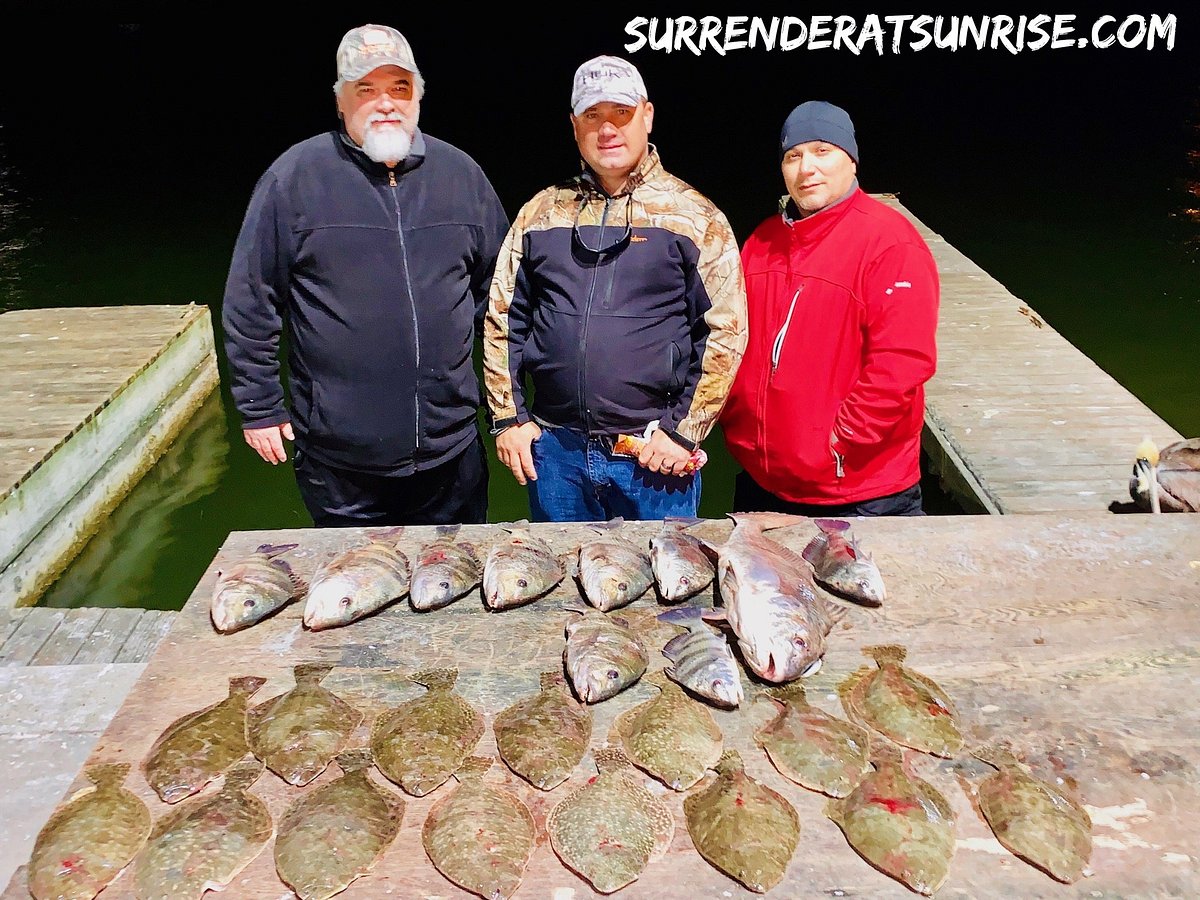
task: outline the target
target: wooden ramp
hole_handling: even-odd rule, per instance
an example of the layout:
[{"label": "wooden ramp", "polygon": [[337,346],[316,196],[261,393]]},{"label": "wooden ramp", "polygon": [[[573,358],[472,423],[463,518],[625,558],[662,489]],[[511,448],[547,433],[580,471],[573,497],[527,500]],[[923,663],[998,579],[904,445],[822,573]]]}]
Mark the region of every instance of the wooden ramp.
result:
[{"label": "wooden ramp", "polygon": [[94,533],[96,527],[156,460],[218,382],[212,322],[208,307],[189,305],[16,310],[0,315],[0,505],[0,608],[32,604]]},{"label": "wooden ramp", "polygon": [[[1092,874],[1073,885],[1060,885],[1003,849],[973,806],[971,790],[989,770],[965,753],[950,761],[910,752],[910,765],[945,795],[956,815],[957,850],[940,897],[1197,897],[1200,890],[1194,835],[1200,816],[1200,710],[1193,697],[1200,670],[1200,516],[1116,516],[1100,513],[859,520],[853,525],[863,546],[873,552],[889,586],[889,598],[881,609],[848,608],[830,637],[823,669],[805,682],[811,703],[843,716],[835,691],[841,680],[866,662],[862,648],[887,642],[907,647],[907,664],[941,683],[955,703],[970,748],[995,740],[1008,741],[1038,775],[1078,791],[1093,820]],[[441,665],[459,668],[457,691],[484,713],[488,725],[476,753],[495,754],[491,723],[500,710],[537,690],[539,672],[560,669],[567,613],[557,604],[580,593],[570,580],[528,606],[492,614],[476,592],[441,610],[416,614],[404,600],[346,627],[312,633],[303,628],[298,604],[242,632],[219,636],[209,622],[208,599],[218,571],[264,543],[300,543],[289,556],[296,573],[306,578],[337,552],[365,540],[364,529],[232,532],[87,760],[87,765],[119,760],[135,765],[127,784],[159,818],[168,813],[137,768],[162,730],[178,717],[226,697],[229,678],[250,675],[269,679],[251,701],[258,704],[293,687],[293,666],[315,660],[335,667],[323,683],[366,713],[352,743],[363,744],[376,714],[423,691],[399,675]],[[727,747],[739,751],[750,774],[788,797],[803,823],[800,841],[784,880],[770,896],[911,898],[913,893],[862,861],[823,812],[827,800],[782,778],[753,740],[753,731],[771,716],[769,705],[748,702],[736,711],[713,710]],[[452,781],[424,797],[409,797],[400,834],[373,871],[339,896],[469,898],[435,871],[421,847],[421,826],[432,804],[452,790]],[[659,900],[756,896],[706,863],[691,844],[682,813],[682,794],[657,786],[677,818],[670,850],[618,896]],[[543,843],[536,848],[517,898],[600,898]],[[496,766],[487,778],[504,782],[529,805],[540,828],[552,806],[595,773],[590,753],[563,786],[544,794]],[[273,899],[285,896],[269,845],[228,887],[230,897]],[[336,764],[305,788],[291,787],[268,770],[253,787],[277,820],[295,799],[339,775]],[[603,745],[616,716],[655,694],[644,681],[594,707],[593,751]],[[664,667],[660,649],[674,630],[653,621],[659,607],[652,592],[621,612],[645,628],[653,669]],[[534,525],[556,552],[568,553],[596,533],[582,525]],[[799,551],[817,530],[804,522],[772,534],[780,543]],[[464,526],[459,536],[483,546],[506,535],[498,526]],[[435,529],[409,528],[399,542],[411,559]],[[621,532],[642,543],[660,524],[630,522]],[[719,544],[731,526],[723,519],[697,526]],[[3,899],[26,897],[23,868],[14,874]],[[130,898],[128,871],[103,896]],[[15,824],[0,823],[0,843],[9,843]],[[762,685],[744,678],[748,699]],[[401,793],[373,771],[377,783]],[[697,600],[711,606],[711,590]]]},{"label": "wooden ramp", "polygon": [[0,610],[0,667],[25,666],[96,665],[111,663],[145,663],[172,625],[176,612],[128,608],[103,609],[95,607],[56,609],[38,607]]},{"label": "wooden ramp", "polygon": [[1126,503],[1135,447],[1149,434],[1160,447],[1184,437],[1040,318],[1037,312],[914,216],[894,195],[873,195],[909,218],[929,245],[938,264],[942,287],[938,343],[938,372],[928,385],[925,447],[948,490],[968,509],[997,513],[1081,511],[1107,509],[1111,502]]}]

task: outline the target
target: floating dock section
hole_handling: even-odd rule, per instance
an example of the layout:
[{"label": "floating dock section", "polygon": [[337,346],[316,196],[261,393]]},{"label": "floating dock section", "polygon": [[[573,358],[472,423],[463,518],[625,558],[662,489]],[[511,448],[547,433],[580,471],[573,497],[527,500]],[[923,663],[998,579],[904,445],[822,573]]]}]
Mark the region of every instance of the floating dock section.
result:
[{"label": "floating dock section", "polygon": [[72,560],[105,517],[164,452],[185,423],[218,384],[213,323],[207,306],[188,305],[42,309],[9,311],[0,316],[0,453],[0,608],[32,604]]}]

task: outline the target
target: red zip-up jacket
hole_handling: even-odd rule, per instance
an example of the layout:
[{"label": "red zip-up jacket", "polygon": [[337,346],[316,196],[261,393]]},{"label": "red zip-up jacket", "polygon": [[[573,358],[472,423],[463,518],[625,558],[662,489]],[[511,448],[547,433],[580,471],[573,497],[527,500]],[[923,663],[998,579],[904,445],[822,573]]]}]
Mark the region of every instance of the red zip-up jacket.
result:
[{"label": "red zip-up jacket", "polygon": [[[920,439],[924,413],[924,384],[935,372],[939,282],[935,261],[921,236],[904,216],[856,187],[848,198],[806,218],[793,220],[784,212],[762,222],[744,244],[741,254],[747,292],[749,343],[720,421],[730,454],[763,489],[790,502],[818,504],[856,503],[906,490],[920,480]],[[831,447],[831,433],[843,458],[841,475]]]}]

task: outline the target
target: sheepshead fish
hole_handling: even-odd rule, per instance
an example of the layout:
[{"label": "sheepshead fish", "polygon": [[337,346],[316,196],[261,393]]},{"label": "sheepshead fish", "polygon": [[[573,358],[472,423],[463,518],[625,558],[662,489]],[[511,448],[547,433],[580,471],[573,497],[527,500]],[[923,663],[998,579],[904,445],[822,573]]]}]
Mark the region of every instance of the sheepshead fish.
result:
[{"label": "sheepshead fish", "polygon": [[458,674],[457,668],[438,668],[414,674],[407,679],[428,689],[424,695],[380,714],[373,726],[370,743],[376,765],[386,777],[414,796],[424,796],[445,782],[458,768],[474,748],[484,733],[484,721],[482,715],[453,690]]},{"label": "sheepshead fish", "polygon": [[712,865],[754,892],[766,893],[782,880],[799,841],[800,829],[798,814],[790,802],[777,792],[747,775],[739,754],[731,749],[723,754],[715,767],[717,775],[711,782],[684,798],[684,812],[689,833],[698,852]]},{"label": "sheepshead fish", "polygon": [[845,797],[871,767],[869,759],[869,732],[863,727],[830,715],[808,703],[803,685],[798,681],[772,688],[758,695],[774,702],[779,710],[777,716],[754,732],[755,743],[764,749],[775,768],[788,779],[809,789],[835,797]]},{"label": "sheepshead fish", "polygon": [[399,831],[405,808],[403,799],[378,786],[369,776],[372,761],[369,749],[357,748],[340,753],[335,759],[344,772],[341,776],[302,795],[289,806],[280,821],[274,847],[275,868],[280,878],[301,900],[326,900],[341,892],[359,877],[369,872],[392,843]]},{"label": "sheepshead fish", "polygon": [[470,757],[454,775],[460,784],[453,792],[433,805],[422,827],[422,843],[433,865],[452,883],[489,900],[508,900],[520,885],[527,865],[536,845],[537,829],[530,809],[514,794],[482,781],[491,764],[491,758]]},{"label": "sheepshead fish", "polygon": [[333,670],[333,665],[307,663],[294,666],[295,686],[290,690],[248,710],[246,718],[246,730],[250,748],[256,756],[289,784],[304,785],[315,779],[346,744],[363,717],[362,713],[322,686],[320,681]]},{"label": "sheepshead fish", "polygon": [[712,559],[702,543],[696,536],[684,530],[684,522],[668,519],[663,524],[661,531],[651,537],[649,542],[650,550],[649,555],[656,585],[663,600],[669,603],[680,603],[705,589],[713,582],[716,572]]},{"label": "sheepshead fish", "polygon": [[199,791],[249,752],[245,732],[246,714],[249,698],[266,682],[265,678],[254,676],[230,677],[228,696],[219,702],[179,718],[165,729],[152,746],[141,765],[147,781],[165,803],[175,803]]},{"label": "sheepshead fish", "polygon": [[802,557],[812,565],[817,583],[842,597],[873,606],[880,606],[886,598],[886,588],[881,574],[870,554],[862,550],[857,539],[849,534],[850,524],[844,520],[817,518],[812,521],[821,530],[802,551]]},{"label": "sheepshead fish", "polygon": [[503,527],[509,532],[508,537],[497,541],[491,546],[484,565],[483,580],[484,601],[491,610],[503,610],[525,604],[553,590],[565,577],[565,569],[561,560],[546,543],[531,532],[527,519]]},{"label": "sheepshead fish", "polygon": [[418,611],[427,611],[441,608],[464,596],[481,583],[482,565],[475,546],[467,542],[453,540],[461,525],[437,526],[437,537],[420,548],[413,563],[409,596],[411,605]]},{"label": "sheepshead fish", "polygon": [[264,769],[262,763],[250,758],[230,769],[220,791],[210,796],[195,798],[174,809],[156,823],[146,845],[134,862],[134,884],[138,900],[177,900],[188,897],[199,899],[207,890],[222,891],[263,849],[275,830],[266,804],[248,791]]},{"label": "sheepshead fish", "polygon": [[[628,540],[616,535],[601,534],[583,542],[578,549],[578,579],[587,601],[601,611],[608,611],[627,605],[642,596],[653,585],[654,577],[649,554]],[[618,518],[592,526],[601,531],[618,528],[623,524],[623,519]]]},{"label": "sheepshead fish", "polygon": [[568,795],[552,809],[547,818],[546,827],[553,849],[565,865],[585,879],[599,892],[609,894],[637,880],[649,863],[665,855],[673,836],[675,824],[671,810],[646,787],[621,751],[603,747],[593,753],[598,772],[597,776]]},{"label": "sheepshead fish", "polygon": [[274,545],[262,544],[253,553],[229,566],[218,570],[210,605],[210,616],[216,630],[222,633],[230,633],[250,626],[305,594],[308,589],[307,583],[296,574],[288,563],[278,556],[300,546],[295,543]]},{"label": "sheepshead fish", "polygon": [[876,660],[878,668],[863,666],[847,677],[837,688],[845,708],[850,717],[878,731],[901,745],[945,758],[953,757],[963,746],[963,738],[957,725],[955,709],[948,695],[933,680],[903,665],[907,649],[896,645],[864,647],[862,652]]},{"label": "sheepshead fish", "polygon": [[763,530],[808,522],[804,517],[772,513],[730,513],[736,525],[728,539],[721,545],[708,545],[718,553],[718,582],[726,609],[705,615],[713,621],[725,618],[735,634],[747,665],[761,678],[778,684],[815,673],[820,667],[826,647],[826,639],[834,623],[836,615],[818,591],[809,565],[800,555],[763,535]]},{"label": "sheepshead fish", "polygon": [[566,643],[564,650],[564,663],[576,695],[585,703],[598,703],[613,696],[637,681],[648,667],[648,653],[644,643],[625,618],[618,616],[611,617],[576,599],[567,599],[561,605],[563,609],[580,614],[583,618],[570,621],[565,625]]},{"label": "sheepshead fish", "polygon": [[307,594],[303,617],[304,625],[313,630],[342,626],[378,610],[405,595],[410,588],[409,559],[391,541],[403,528],[396,527],[370,537],[368,544],[341,552],[318,569]]},{"label": "sheepshead fish", "polygon": [[874,867],[921,894],[931,895],[941,886],[947,876],[956,845],[954,813],[943,795],[930,783],[905,771],[899,749],[889,745],[873,752],[876,771],[866,774],[846,798],[827,801],[825,815],[838,825],[851,847]]},{"label": "sheepshead fish", "polygon": [[1063,883],[1073,883],[1081,877],[1089,861],[1092,850],[1091,820],[1086,810],[1076,801],[1047,782],[1035,777],[1007,748],[994,745],[975,750],[972,755],[998,770],[982,780],[978,788],[979,807],[998,841],[1017,856]]},{"label": "sheepshead fish", "polygon": [[659,695],[621,714],[613,725],[613,734],[626,756],[638,767],[675,790],[682,791],[692,787],[704,776],[705,770],[717,762],[723,750],[723,736],[709,709],[686,694],[680,687],[658,670],[646,676],[646,680],[660,687]]},{"label": "sheepshead fish", "polygon": [[91,900],[118,876],[144,845],[151,830],[151,814],[143,801],[122,786],[131,768],[129,763],[111,763],[91,766],[84,773],[93,786],[74,795],[67,803],[56,810],[37,835],[29,862],[27,881],[30,892],[36,900],[64,899]]},{"label": "sheepshead fish", "polygon": [[681,685],[710,702],[722,708],[736,708],[744,699],[740,670],[724,634],[713,631],[703,620],[701,609],[694,607],[679,607],[659,614],[656,619],[686,628],[686,632],[671,639],[661,651],[673,664],[664,671],[668,676]]},{"label": "sheepshead fish", "polygon": [[493,731],[500,756],[510,769],[539,789],[548,791],[565,781],[586,753],[592,732],[592,712],[572,695],[561,672],[554,671],[540,673],[540,692],[517,701],[499,713],[493,721]]}]

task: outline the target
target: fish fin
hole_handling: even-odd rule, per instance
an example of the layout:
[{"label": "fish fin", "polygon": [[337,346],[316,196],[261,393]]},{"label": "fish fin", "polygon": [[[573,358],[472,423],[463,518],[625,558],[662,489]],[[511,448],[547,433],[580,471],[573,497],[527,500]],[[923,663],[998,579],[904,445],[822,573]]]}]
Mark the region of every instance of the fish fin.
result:
[{"label": "fish fin", "polygon": [[667,610],[656,615],[658,621],[674,625],[688,629],[699,628],[704,620],[703,609],[699,607],[689,606],[681,606]]},{"label": "fish fin", "polygon": [[998,742],[994,742],[976,748],[970,751],[971,755],[993,767],[999,769],[1009,765],[1024,769],[1023,765],[1019,759],[1007,745]]},{"label": "fish fin", "polygon": [[617,516],[606,521],[591,522],[587,525],[592,529],[598,532],[602,532],[620,528],[626,523],[622,516]]},{"label": "fish fin", "polygon": [[265,765],[259,760],[253,756],[243,759],[233,765],[225,774],[225,780],[222,791],[230,791],[242,792],[250,788],[264,771]]},{"label": "fish fin", "polygon": [[708,520],[698,517],[668,516],[663,519],[663,529],[672,528],[684,529],[700,524]]},{"label": "fish fin", "polygon": [[711,623],[728,623],[727,611],[723,608],[714,608],[708,609],[703,609],[701,615],[703,621]]},{"label": "fish fin", "polygon": [[261,554],[269,558],[272,558],[298,547],[299,543],[272,544],[265,543],[256,548],[256,552]]},{"label": "fish fin", "polygon": [[266,683],[267,679],[259,676],[237,676],[229,679],[229,697],[244,696],[248,697],[252,695],[256,692]]},{"label": "fish fin", "polygon": [[754,512],[744,512],[728,513],[729,517],[738,525],[747,524],[761,531],[783,528],[810,522],[808,517],[784,513],[760,511]]},{"label": "fish fin", "polygon": [[738,751],[731,749],[727,749],[721,755],[713,768],[721,775],[730,774],[735,774],[744,771],[744,763]]},{"label": "fish fin", "polygon": [[560,606],[562,610],[581,614],[585,616],[596,609],[577,597],[568,597],[561,601]]},{"label": "fish fin", "polygon": [[844,520],[828,518],[815,518],[813,522],[821,531],[828,534],[833,533],[843,533],[848,531],[851,527],[850,523]]},{"label": "fish fin", "polygon": [[864,679],[871,676],[873,672],[878,671],[869,666],[863,665],[848,675],[837,687],[837,692],[848,712],[851,712],[850,698],[855,689],[862,683]]},{"label": "fish fin", "polygon": [[344,773],[349,773],[366,769],[374,764],[373,756],[369,747],[358,747],[344,750],[335,756],[335,760]]},{"label": "fish fin", "polygon": [[455,684],[459,673],[458,668],[450,667],[440,667],[416,672],[408,676],[409,681],[422,685],[431,691],[436,690],[451,690]]},{"label": "fish fin", "polygon": [[804,548],[801,553],[802,558],[811,565],[815,566],[816,562],[820,557],[822,553],[828,545],[828,537],[823,533],[812,538]]},{"label": "fish fin", "polygon": [[823,666],[824,659],[822,655],[812,662],[800,673],[800,677],[808,677],[817,674]]},{"label": "fish fin", "polygon": [[565,685],[565,679],[561,670],[543,671],[539,676],[539,686],[542,691],[552,690],[556,690]]},{"label": "fish fin", "polygon": [[367,541],[373,543],[394,543],[401,537],[405,530],[405,526],[390,526],[388,527],[368,530],[366,533]]},{"label": "fish fin", "polygon": [[[681,651],[683,647],[691,637],[691,631],[676,635],[670,639],[662,649],[663,655],[674,662],[676,657]],[[674,669],[668,669],[667,674],[674,678]]]},{"label": "fish fin", "polygon": [[494,761],[493,757],[475,756],[469,756],[462,763],[455,773],[456,778],[461,782],[470,779],[482,778],[491,768]]},{"label": "fish fin", "polygon": [[310,662],[296,665],[293,670],[295,680],[298,685],[303,684],[316,685],[333,670],[334,665],[317,662]]},{"label": "fish fin", "polygon": [[807,700],[805,687],[798,679],[767,688],[762,693],[772,699],[784,703],[795,705],[799,708],[806,708],[810,705]]},{"label": "fish fin", "polygon": [[435,533],[438,538],[452,539],[458,534],[461,529],[461,524],[442,524],[435,527]]},{"label": "fish fin", "polygon": [[94,765],[85,772],[86,777],[99,788],[106,787],[119,787],[123,784],[132,768],[132,764],[127,762],[119,762]]},{"label": "fish fin", "polygon": [[836,824],[841,827],[843,823],[843,817],[844,799],[828,799],[824,806],[823,812],[825,816]]},{"label": "fish fin", "polygon": [[876,645],[863,647],[862,652],[873,659],[881,666],[886,663],[902,663],[906,657],[907,651],[905,647],[898,645]]}]

